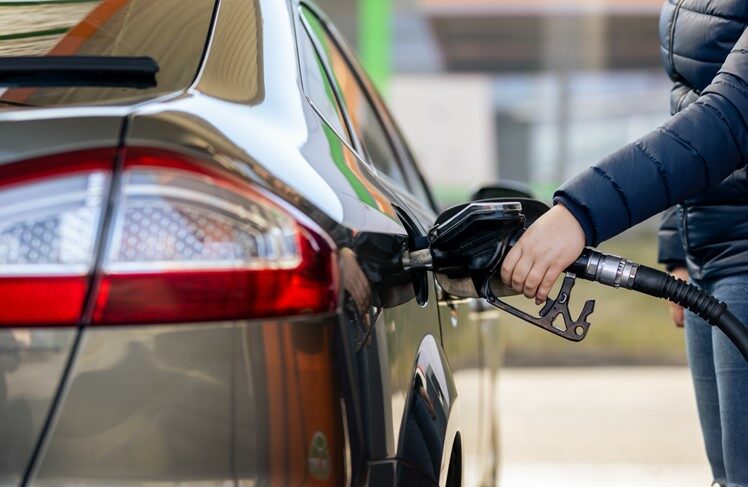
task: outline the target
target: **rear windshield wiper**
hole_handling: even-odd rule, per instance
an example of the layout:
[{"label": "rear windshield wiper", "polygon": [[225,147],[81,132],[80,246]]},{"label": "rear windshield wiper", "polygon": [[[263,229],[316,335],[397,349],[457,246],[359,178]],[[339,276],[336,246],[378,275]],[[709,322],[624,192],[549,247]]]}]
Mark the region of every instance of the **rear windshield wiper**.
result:
[{"label": "rear windshield wiper", "polygon": [[148,88],[157,86],[156,73],[160,70],[157,62],[149,57],[80,56],[46,56],[0,57],[0,87],[115,87]]}]

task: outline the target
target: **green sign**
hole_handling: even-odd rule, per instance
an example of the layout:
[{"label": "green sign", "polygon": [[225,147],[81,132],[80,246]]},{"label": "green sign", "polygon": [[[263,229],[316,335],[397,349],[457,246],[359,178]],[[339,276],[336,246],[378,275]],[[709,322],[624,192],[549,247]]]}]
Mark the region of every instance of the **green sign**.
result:
[{"label": "green sign", "polygon": [[359,46],[360,56],[367,71],[381,93],[386,93],[391,70],[392,26],[392,0],[359,0]]}]

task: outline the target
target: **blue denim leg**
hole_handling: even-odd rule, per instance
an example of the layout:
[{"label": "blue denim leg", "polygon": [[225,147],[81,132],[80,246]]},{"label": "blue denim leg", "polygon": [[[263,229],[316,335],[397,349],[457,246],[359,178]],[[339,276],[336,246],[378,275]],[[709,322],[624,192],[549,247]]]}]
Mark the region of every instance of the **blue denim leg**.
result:
[{"label": "blue denim leg", "polygon": [[[731,342],[720,330],[713,328],[712,339],[722,427],[722,446],[727,477],[728,487],[748,487],[748,364]],[[730,309],[744,324],[748,323],[748,276],[734,276],[718,280],[713,285],[712,293],[719,299],[727,303]]]},{"label": "blue denim leg", "polygon": [[[710,327],[702,320],[689,313],[686,318],[686,328],[688,355],[694,381],[701,424],[709,459],[715,480],[730,487],[748,487],[748,365],[726,336],[718,329]],[[727,303],[731,311],[744,323],[748,323],[748,276],[734,276],[727,278],[697,283],[721,300]]]},{"label": "blue denim leg", "polygon": [[714,480],[725,485],[727,480],[722,451],[722,434],[720,413],[717,384],[713,357],[712,336],[712,329],[706,322],[687,311],[685,319],[685,328],[687,355],[694,385],[697,407],[706,451]]}]

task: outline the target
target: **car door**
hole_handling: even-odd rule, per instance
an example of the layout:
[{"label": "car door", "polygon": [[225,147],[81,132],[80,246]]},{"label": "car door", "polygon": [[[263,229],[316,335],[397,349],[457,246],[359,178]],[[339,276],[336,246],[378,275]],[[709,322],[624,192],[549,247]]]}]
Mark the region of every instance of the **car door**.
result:
[{"label": "car door", "polygon": [[[486,455],[492,454],[490,427],[484,427],[493,423],[493,418],[488,416],[494,413],[490,390],[494,376],[486,367],[485,347],[491,347],[496,329],[491,320],[486,320],[486,309],[481,300],[450,296],[435,283],[441,329],[442,343],[460,399],[459,418],[463,468],[463,480],[466,485],[479,485],[490,472],[486,471],[490,463]],[[390,129],[390,133],[399,155],[404,175],[410,187],[410,192],[400,195],[405,204],[428,229],[432,226],[435,205],[432,197],[417,168],[407,144],[384,106],[380,106],[383,116]]]},{"label": "car door", "polygon": [[[490,468],[493,457],[492,432],[494,410],[492,389],[495,375],[489,365],[486,350],[495,351],[497,347],[495,315],[480,299],[452,297],[436,284],[443,348],[446,354],[460,398],[459,415],[464,485],[481,485],[486,481],[490,482]],[[422,208],[433,207],[433,200],[413,160],[411,153],[399,131],[395,130],[394,137],[401,149],[402,163],[413,191],[407,196],[409,206],[417,211]]]},{"label": "car door", "polygon": [[[366,435],[365,441],[369,454],[372,484],[388,483],[386,471],[392,470],[402,485],[412,485],[417,479],[437,482],[440,475],[450,407],[454,396],[454,385],[447,380],[450,376],[442,349],[437,297],[433,276],[421,271],[412,273],[410,297],[390,303],[378,302],[365,318],[367,332],[355,342]],[[391,210],[398,225],[407,236],[423,235],[435,219],[434,210],[414,199],[408,173],[403,166],[391,129],[385,123],[374,93],[330,32],[330,27],[312,10],[302,7],[300,11],[303,25],[299,43],[302,50],[309,35],[321,64],[327,72],[333,90],[319,89],[320,102],[311,101],[323,119],[335,118],[338,110],[344,112],[346,125],[336,130],[350,136],[349,143],[366,170],[351,176],[355,183],[376,188],[376,197],[366,217],[379,220]],[[389,258],[380,250],[391,245],[389,237],[368,224],[354,237],[355,265],[364,268],[366,275],[383,265],[378,260]],[[322,109],[316,105],[327,105],[331,94],[339,104],[339,109]],[[395,470],[384,459],[400,459]],[[411,466],[419,471],[418,475],[409,474]],[[400,251],[394,248],[394,256],[399,259]]]}]

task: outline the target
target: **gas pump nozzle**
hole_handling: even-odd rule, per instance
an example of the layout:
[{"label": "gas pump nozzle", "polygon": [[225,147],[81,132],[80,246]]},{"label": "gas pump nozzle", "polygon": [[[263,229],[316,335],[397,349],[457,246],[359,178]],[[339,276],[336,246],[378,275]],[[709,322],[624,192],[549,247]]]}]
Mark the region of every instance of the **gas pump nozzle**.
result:
[{"label": "gas pump nozzle", "polygon": [[[440,284],[448,293],[461,297],[480,297],[486,299],[488,303],[545,330],[570,340],[579,341],[585,337],[589,326],[587,319],[594,309],[594,301],[587,302],[579,319],[572,319],[568,306],[575,277],[573,274],[567,274],[558,297],[547,301],[537,317],[526,313],[502,301],[500,297],[518,294],[503,284],[498,275],[504,257],[524,231],[525,227],[547,210],[547,206],[533,200],[484,200],[451,208],[442,214],[427,234],[428,247],[411,251],[404,261],[412,268],[426,268],[434,271]],[[560,315],[563,320],[563,324],[557,319]]]},{"label": "gas pump nozzle", "polygon": [[441,287],[450,294],[460,297],[480,297],[486,299],[488,303],[547,331],[572,341],[581,341],[586,337],[590,324],[587,320],[594,310],[595,301],[587,300],[578,319],[572,318],[568,307],[576,277],[582,278],[616,288],[621,287],[677,303],[721,329],[733,342],[748,361],[748,329],[728,310],[726,305],[703,290],[658,270],[643,266],[624,258],[586,248],[579,257],[567,270],[558,296],[554,299],[548,299],[536,317],[503,302],[500,297],[518,294],[505,286],[499,277],[502,262],[511,247],[518,241],[525,229],[550,208],[544,204],[532,199],[493,199],[474,202],[450,208],[440,215],[425,239],[420,238],[418,248],[412,248],[404,261],[413,268],[427,268],[433,270]]}]

